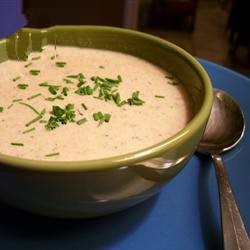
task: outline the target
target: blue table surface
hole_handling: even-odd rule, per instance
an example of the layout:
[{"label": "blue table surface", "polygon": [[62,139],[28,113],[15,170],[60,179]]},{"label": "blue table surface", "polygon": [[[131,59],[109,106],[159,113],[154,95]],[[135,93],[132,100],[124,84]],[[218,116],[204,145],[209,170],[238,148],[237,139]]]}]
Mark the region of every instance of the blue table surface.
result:
[{"label": "blue table surface", "polygon": [[[124,250],[133,249],[140,250],[151,250],[171,249],[175,250],[190,249],[198,250],[207,249],[222,249],[222,244],[217,185],[214,170],[210,160],[206,157],[199,157],[195,155],[181,173],[166,186],[160,194],[134,207],[115,214],[100,218],[76,220],[58,220],[32,215],[0,203],[0,249],[7,250],[28,250],[32,249],[61,250],[70,249],[77,250],[101,249]],[[223,155],[237,202],[239,206],[248,231],[250,233],[250,199],[249,195],[250,185],[250,168],[248,162],[250,151],[250,133],[248,127],[250,123],[250,80],[237,73],[207,61],[200,60],[210,76],[214,86],[228,91],[242,107],[246,120],[246,130],[244,138],[235,149]]]}]

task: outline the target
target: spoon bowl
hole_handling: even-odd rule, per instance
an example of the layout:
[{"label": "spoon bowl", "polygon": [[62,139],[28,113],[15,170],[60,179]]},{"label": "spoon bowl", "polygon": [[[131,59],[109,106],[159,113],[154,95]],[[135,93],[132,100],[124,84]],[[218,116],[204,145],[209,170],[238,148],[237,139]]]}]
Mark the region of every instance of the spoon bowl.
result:
[{"label": "spoon bowl", "polygon": [[214,100],[212,109],[208,123],[204,134],[202,140],[199,145],[198,151],[202,152],[217,153],[221,153],[231,149],[236,146],[243,136],[245,130],[244,115],[239,106],[233,99],[230,95],[223,91],[218,89],[214,89]]},{"label": "spoon bowl", "polygon": [[203,153],[210,154],[214,162],[220,198],[221,218],[222,225],[224,249],[227,250],[250,250],[250,242],[238,207],[234,198],[226,170],[221,157],[219,154],[229,150],[236,146],[243,136],[245,129],[244,115],[239,106],[230,95],[223,91],[218,89],[214,89],[214,101],[208,123],[201,141],[198,148],[198,152]]}]

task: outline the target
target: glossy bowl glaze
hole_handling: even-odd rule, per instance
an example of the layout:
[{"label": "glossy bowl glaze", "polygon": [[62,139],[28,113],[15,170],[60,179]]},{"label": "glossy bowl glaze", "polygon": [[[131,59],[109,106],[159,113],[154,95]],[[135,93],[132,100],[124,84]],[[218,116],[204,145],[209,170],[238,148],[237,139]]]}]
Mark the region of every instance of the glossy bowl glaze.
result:
[{"label": "glossy bowl glaze", "polygon": [[70,218],[78,218],[98,216],[115,212],[132,206],[150,197],[159,191],[164,185],[181,171],[196,149],[205,128],[211,110],[213,98],[212,87],[208,75],[196,59],[180,48],[166,41],[150,35],[130,30],[109,27],[89,26],[57,26],[42,30],[34,29],[23,29],[9,38],[0,41],[0,63],[8,59],[17,60],[23,60],[26,51],[36,51],[49,44],[95,48],[124,52],[147,60],[169,71],[178,77],[185,87],[191,98],[194,116],[184,129],[172,137],[142,150],[110,158],[87,161],[64,162],[27,160],[0,154],[0,199],[7,203],[27,211],[53,217]]}]

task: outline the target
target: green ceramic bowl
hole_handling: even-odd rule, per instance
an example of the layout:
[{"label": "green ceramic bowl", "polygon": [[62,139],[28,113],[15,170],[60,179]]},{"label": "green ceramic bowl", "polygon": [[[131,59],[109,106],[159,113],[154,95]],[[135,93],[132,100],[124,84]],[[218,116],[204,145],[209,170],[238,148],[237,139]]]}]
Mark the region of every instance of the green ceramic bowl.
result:
[{"label": "green ceramic bowl", "polygon": [[26,50],[37,51],[47,44],[86,47],[118,51],[133,55],[147,60],[171,72],[179,78],[184,85],[191,98],[194,116],[184,129],[174,136],[148,148],[135,152],[110,158],[87,161],[67,162],[39,161],[23,159],[0,154],[0,199],[14,206],[31,212],[49,216],[67,218],[75,218],[99,216],[121,210],[136,204],[148,198],[159,191],[161,187],[178,174],[195,151],[205,128],[212,106],[213,94],[210,79],[205,71],[196,59],[180,48],[171,43],[153,36],[135,31],[110,27],[86,26],[56,26],[45,30],[31,29],[22,29],[11,37],[0,42],[0,63],[9,59],[16,60],[24,58]]}]

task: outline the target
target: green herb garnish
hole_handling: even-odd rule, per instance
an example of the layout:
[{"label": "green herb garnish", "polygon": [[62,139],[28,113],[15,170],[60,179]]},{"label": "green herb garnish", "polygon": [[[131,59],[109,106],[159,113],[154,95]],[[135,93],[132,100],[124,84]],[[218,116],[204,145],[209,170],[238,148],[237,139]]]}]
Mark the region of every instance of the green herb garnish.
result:
[{"label": "green herb garnish", "polygon": [[160,98],[164,99],[165,97],[166,96],[156,95],[155,96],[156,98]]},{"label": "green herb garnish", "polygon": [[11,104],[6,108],[9,109],[15,104]]},{"label": "green herb garnish", "polygon": [[24,144],[23,143],[19,143],[14,142],[10,143],[11,145],[16,146],[24,146]]},{"label": "green herb garnish", "polygon": [[29,129],[28,129],[22,132],[22,134],[25,134],[33,131],[37,129],[34,127]]},{"label": "green herb garnish", "polygon": [[105,122],[109,122],[111,117],[111,115],[107,113],[105,114],[103,114],[103,113],[99,111],[99,112],[94,113],[93,115],[93,119],[96,121],[100,121],[100,123]]},{"label": "green herb garnish", "polygon": [[35,98],[42,95],[40,94],[42,93],[38,93],[38,94],[33,95],[27,98],[27,100],[30,100]]},{"label": "green herb garnish", "polygon": [[93,93],[93,89],[88,85],[86,86],[85,86],[78,88],[75,92],[76,94],[83,95],[92,95]]},{"label": "green herb garnish", "polygon": [[47,121],[45,120],[40,120],[39,123],[47,123]]},{"label": "green herb garnish", "polygon": [[23,102],[20,102],[18,103],[27,107],[33,111],[37,114],[40,114],[40,112],[38,111],[32,106],[28,104]]},{"label": "green herb garnish", "polygon": [[87,120],[88,119],[84,118],[82,119],[81,119],[77,121],[76,122],[77,125],[81,125],[87,122]]},{"label": "green herb garnish", "polygon": [[24,83],[23,84],[19,84],[16,86],[20,89],[25,90],[29,85]]},{"label": "green herb garnish", "polygon": [[171,75],[167,75],[164,77],[168,79],[171,80],[167,82],[171,85],[179,85],[179,80],[177,79],[178,78]]},{"label": "green herb garnish", "polygon": [[55,153],[51,153],[44,156],[46,157],[50,157],[57,156],[61,153],[57,152]]},{"label": "green herb garnish", "polygon": [[64,109],[58,106],[53,106],[52,108],[52,112],[53,116],[51,116],[48,122],[45,127],[49,130],[52,130],[59,126],[59,123],[63,124],[67,124],[69,122],[74,122],[75,115],[74,106],[73,104],[67,104]]},{"label": "green herb garnish", "polygon": [[34,70],[30,70],[29,73],[34,76],[35,76],[39,75],[41,71],[40,70],[32,69]]},{"label": "green herb garnish", "polygon": [[46,111],[45,107],[39,114],[39,115],[25,125],[27,127],[32,124],[42,119]]},{"label": "green herb garnish", "polygon": [[61,95],[59,95],[55,97],[51,97],[45,98],[45,100],[52,101],[54,101],[58,99],[59,100],[64,100],[63,96]]},{"label": "green herb garnish", "polygon": [[51,94],[56,95],[58,90],[59,90],[59,87],[50,85],[48,89]]},{"label": "green herb garnish", "polygon": [[[91,80],[94,81],[95,87],[94,85],[93,91],[97,90],[98,88],[99,92],[98,99],[104,100],[106,101],[113,100],[117,103],[116,104],[120,102],[119,98],[121,97],[117,95],[114,95],[113,97],[113,93],[117,91],[117,87],[118,87],[122,80],[121,76],[119,75],[118,74],[117,79],[106,78],[102,78],[98,76],[95,76],[91,77]],[[96,96],[95,98],[97,98]]]},{"label": "green herb garnish", "polygon": [[63,87],[62,92],[61,93],[65,96],[69,95],[68,94],[69,89],[67,87]]},{"label": "green herb garnish", "polygon": [[25,65],[26,68],[32,65],[32,63],[27,63],[29,64]]},{"label": "green herb garnish", "polygon": [[31,59],[32,60],[37,60],[41,58],[41,56],[38,56]]},{"label": "green herb garnish", "polygon": [[84,79],[85,78],[83,74],[81,73],[74,75],[68,75],[67,78],[80,79]]},{"label": "green herb garnish", "polygon": [[117,105],[118,107],[120,105],[121,101],[120,94],[118,93],[114,94],[112,94],[112,97],[114,101]]},{"label": "green herb garnish", "polygon": [[109,114],[104,114],[103,118],[104,122],[109,122],[111,117],[111,115]]},{"label": "green herb garnish", "polygon": [[83,110],[87,110],[88,109],[86,105],[83,103],[81,103],[81,106],[85,109]]},{"label": "green herb garnish", "polygon": [[15,99],[11,101],[13,102],[19,102],[23,100],[24,99],[19,98],[21,99]]},{"label": "green herb garnish", "polygon": [[12,79],[14,82],[22,78],[20,77],[22,76],[18,76]]},{"label": "green herb garnish", "polygon": [[1,105],[0,108],[0,112],[3,112],[4,109]]},{"label": "green herb garnish", "polygon": [[47,87],[51,86],[47,83],[49,82],[43,82],[39,84],[39,86],[43,87]]},{"label": "green herb garnish", "polygon": [[63,67],[68,63],[64,62],[57,62],[54,64],[58,67]]},{"label": "green herb garnish", "polygon": [[59,85],[52,85],[47,83],[49,82],[42,82],[44,83],[40,83],[39,86],[44,87],[48,87],[48,90],[51,94],[56,95],[60,87]]},{"label": "green herb garnish", "polygon": [[137,105],[142,105],[146,102],[144,101],[139,98],[139,91],[134,92],[132,93],[132,97],[127,99],[128,104],[131,105],[136,105],[139,106]]},{"label": "green herb garnish", "polygon": [[50,86],[58,88],[62,86],[58,85],[52,85],[47,83],[49,82],[43,82],[39,84],[39,86],[44,87],[50,87]]},{"label": "green herb garnish", "polygon": [[63,81],[64,81],[68,84],[73,84],[73,82],[69,79],[63,79]]},{"label": "green herb garnish", "polygon": [[100,65],[99,67],[100,69],[104,69],[104,66]]},{"label": "green herb garnish", "polygon": [[83,116],[83,114],[78,108],[77,110],[79,114],[79,115]]},{"label": "green herb garnish", "polygon": [[24,54],[24,61],[27,61],[29,56],[29,53],[27,52],[25,53]]}]

